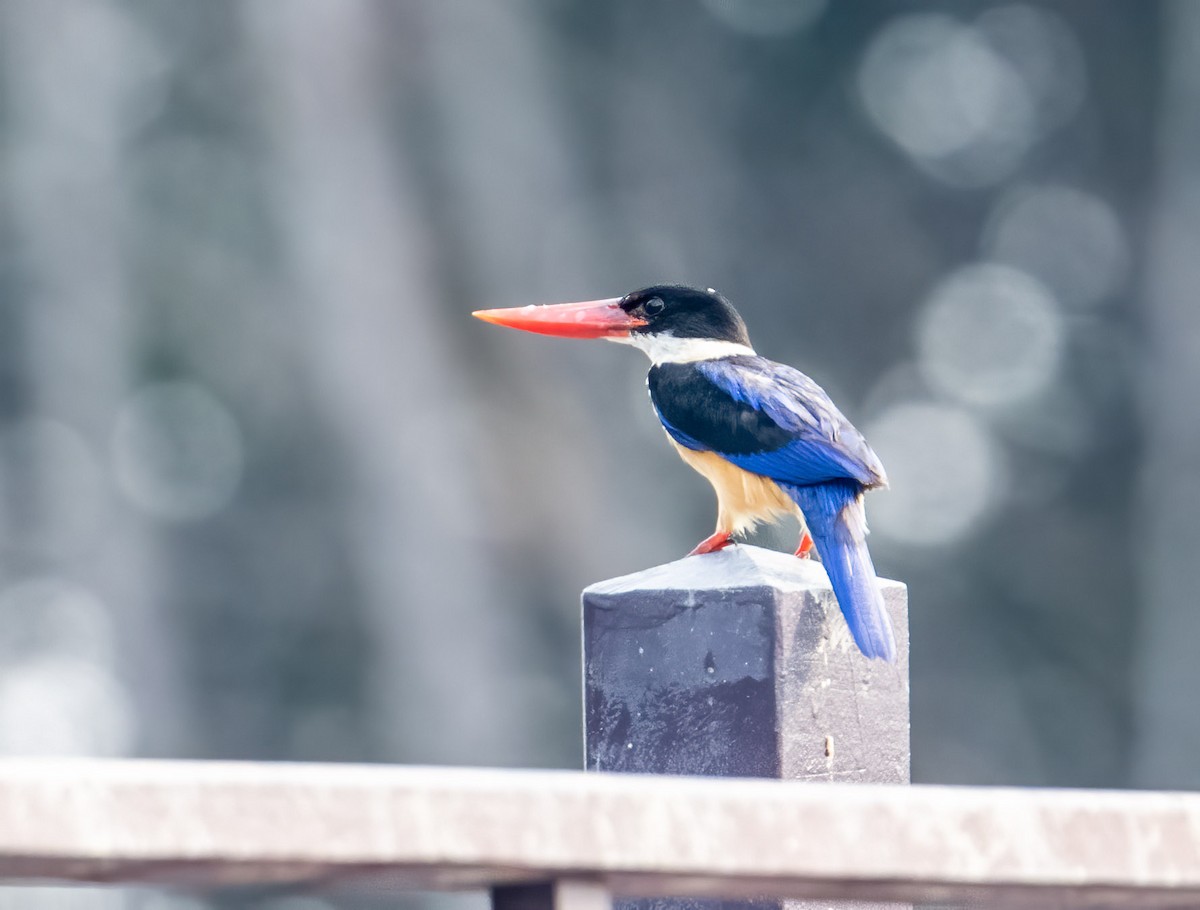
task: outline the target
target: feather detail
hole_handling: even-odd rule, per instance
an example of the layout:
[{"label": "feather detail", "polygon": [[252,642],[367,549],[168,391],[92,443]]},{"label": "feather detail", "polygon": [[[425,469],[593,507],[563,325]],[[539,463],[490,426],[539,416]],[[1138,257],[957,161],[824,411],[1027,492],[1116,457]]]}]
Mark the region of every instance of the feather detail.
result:
[{"label": "feather detail", "polygon": [[851,480],[810,486],[781,485],[802,511],[846,622],[856,643],[865,656],[892,662],[895,658],[895,640],[866,542],[867,528],[861,486]]}]

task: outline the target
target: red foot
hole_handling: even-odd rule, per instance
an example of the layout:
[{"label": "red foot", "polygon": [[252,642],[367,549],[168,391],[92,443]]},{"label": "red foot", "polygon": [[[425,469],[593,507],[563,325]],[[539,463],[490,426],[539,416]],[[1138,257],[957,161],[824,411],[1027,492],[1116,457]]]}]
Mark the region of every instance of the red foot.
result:
[{"label": "red foot", "polygon": [[714,552],[722,549],[728,546],[734,542],[731,534],[722,531],[718,531],[713,534],[701,542],[687,555],[692,556]]},{"label": "red foot", "polygon": [[811,552],[814,546],[812,538],[806,530],[802,536],[797,549],[794,555],[800,558],[806,559],[811,558]]}]

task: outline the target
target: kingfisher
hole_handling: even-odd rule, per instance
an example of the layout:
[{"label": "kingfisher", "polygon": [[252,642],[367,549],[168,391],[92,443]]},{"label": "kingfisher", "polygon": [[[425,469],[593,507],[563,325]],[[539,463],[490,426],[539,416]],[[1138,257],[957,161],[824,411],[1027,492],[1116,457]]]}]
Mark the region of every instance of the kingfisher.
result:
[{"label": "kingfisher", "polygon": [[666,284],[647,287],[621,297],[575,303],[482,310],[472,315],[490,323],[545,335],[614,341],[640,348],[652,361],[647,380],[650,399],[669,440],[682,459],[713,485],[718,503],[716,529],[687,555],[696,556],[720,550],[760,524],[794,514],[803,528],[796,556],[808,557],[814,544],[854,640],[864,655],[891,662],[895,656],[894,637],[866,542],[864,492],[887,486],[885,469],[860,432],[847,420],[820,386],[801,371],[759,356],[753,348],[743,319],[725,297],[713,290]]}]

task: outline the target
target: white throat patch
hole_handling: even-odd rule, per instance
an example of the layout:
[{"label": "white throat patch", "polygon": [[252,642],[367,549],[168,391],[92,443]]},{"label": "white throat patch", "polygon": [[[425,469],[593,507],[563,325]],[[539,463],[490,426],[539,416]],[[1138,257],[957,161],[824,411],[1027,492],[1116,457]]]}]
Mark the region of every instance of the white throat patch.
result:
[{"label": "white throat patch", "polygon": [[756,353],[753,348],[743,344],[722,340],[695,338],[678,338],[669,334],[633,334],[625,337],[610,337],[605,340],[637,347],[646,353],[654,365],[665,363],[684,363],[735,356],[752,356]]}]

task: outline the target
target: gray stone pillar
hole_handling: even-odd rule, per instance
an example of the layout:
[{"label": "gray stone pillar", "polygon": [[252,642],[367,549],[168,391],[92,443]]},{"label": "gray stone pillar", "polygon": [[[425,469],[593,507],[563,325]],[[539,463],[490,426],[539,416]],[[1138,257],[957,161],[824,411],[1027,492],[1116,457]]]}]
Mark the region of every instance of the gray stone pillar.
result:
[{"label": "gray stone pillar", "polygon": [[[909,718],[907,593],[904,584],[880,580],[896,635],[897,659],[893,665],[864,658],[853,643],[820,563],[740,544],[710,555],[692,557],[591,586],[583,592],[585,746],[587,769],[604,771],[901,783],[909,782]],[[773,902],[743,904],[691,901],[636,902],[643,907],[771,907]]]}]

